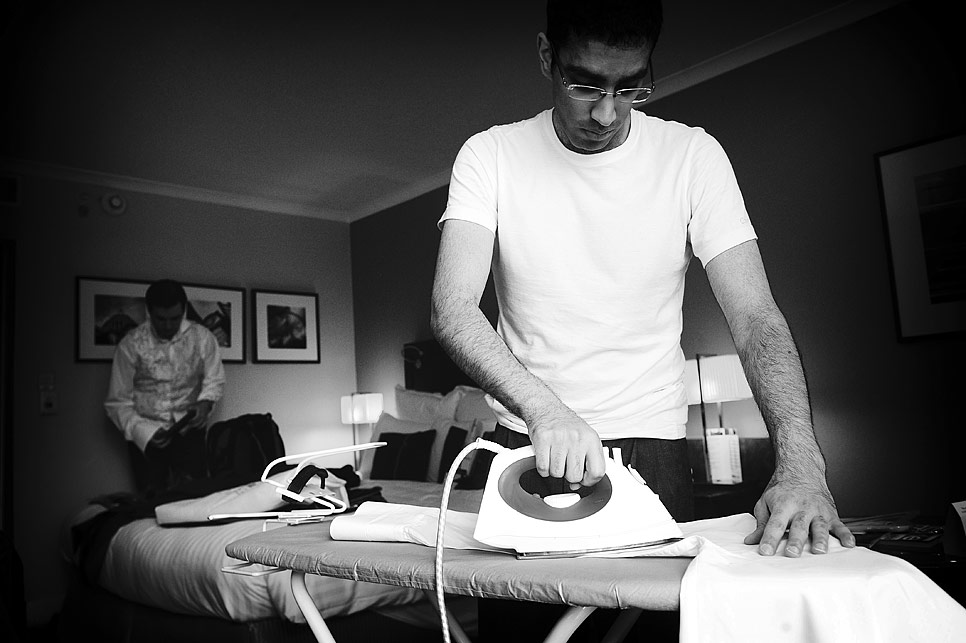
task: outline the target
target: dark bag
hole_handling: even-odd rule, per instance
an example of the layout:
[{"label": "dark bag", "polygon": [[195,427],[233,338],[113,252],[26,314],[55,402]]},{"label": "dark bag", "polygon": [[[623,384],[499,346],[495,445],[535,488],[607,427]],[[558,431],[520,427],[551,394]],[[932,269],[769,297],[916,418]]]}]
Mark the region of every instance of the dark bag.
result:
[{"label": "dark bag", "polygon": [[[205,448],[207,472],[209,478],[228,482],[225,488],[259,480],[266,466],[272,461],[285,455],[285,449],[279,430],[270,413],[263,414],[248,414],[213,424],[208,428]],[[285,469],[287,465],[281,463],[274,468],[270,475]]]},{"label": "dark bag", "polygon": [[[182,436],[176,433],[165,448],[149,447],[144,454],[130,442],[129,451],[139,491],[135,494],[123,492],[95,498],[91,503],[103,506],[106,510],[71,528],[75,559],[87,580],[96,585],[105,553],[118,528],[140,518],[154,516],[155,507],[161,504],[197,497],[259,480],[266,466],[272,461],[285,455],[284,445],[277,426],[270,413],[245,415],[213,424],[204,431],[191,431]],[[269,473],[277,473],[296,466],[281,462]]]},{"label": "dark bag", "polygon": [[[271,461],[285,455],[284,445],[278,427],[270,413],[244,415],[212,424],[205,430],[194,430],[182,435],[175,433],[170,443],[161,449],[150,444],[143,454],[130,442],[129,449],[138,490],[155,500],[171,501],[179,497],[198,497],[216,491],[259,480],[264,469]],[[288,465],[280,464],[272,473],[284,470]]]}]

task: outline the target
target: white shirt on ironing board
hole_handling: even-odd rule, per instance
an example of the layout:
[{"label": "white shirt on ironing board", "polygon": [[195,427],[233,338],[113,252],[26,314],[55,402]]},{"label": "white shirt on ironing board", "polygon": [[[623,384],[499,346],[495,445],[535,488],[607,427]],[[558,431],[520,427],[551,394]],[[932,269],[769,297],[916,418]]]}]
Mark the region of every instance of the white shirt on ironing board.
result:
[{"label": "white shirt on ironing board", "polygon": [[[744,545],[743,539],[756,525],[752,514],[737,515],[678,524],[686,538],[674,543],[647,550],[605,555],[609,557],[694,557],[683,576],[680,597],[681,643],[957,643],[966,640],[966,610],[922,572],[904,560],[860,547],[845,548],[832,538],[828,553],[814,556],[807,545],[800,558],[783,557],[784,539],[775,556],[760,556],[755,545]],[[339,540],[403,541],[435,547],[438,508],[365,502],[356,513],[339,516],[331,523],[331,538]],[[473,538],[477,514],[448,510],[444,538],[444,548],[495,550]],[[499,578],[499,582],[512,582],[511,578]]]}]

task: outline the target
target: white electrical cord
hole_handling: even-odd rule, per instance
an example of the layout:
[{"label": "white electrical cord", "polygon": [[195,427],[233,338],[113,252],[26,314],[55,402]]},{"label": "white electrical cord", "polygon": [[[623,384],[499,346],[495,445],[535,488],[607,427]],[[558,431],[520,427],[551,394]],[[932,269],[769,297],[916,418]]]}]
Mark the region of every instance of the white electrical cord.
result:
[{"label": "white electrical cord", "polygon": [[435,585],[437,605],[440,616],[444,643],[450,643],[450,633],[443,588],[443,537],[445,525],[445,518],[450,493],[453,482],[460,465],[467,455],[474,450],[481,448],[497,453],[507,450],[507,448],[493,442],[480,438],[465,446],[454,459],[448,471],[444,481],[437,528],[435,568]]}]

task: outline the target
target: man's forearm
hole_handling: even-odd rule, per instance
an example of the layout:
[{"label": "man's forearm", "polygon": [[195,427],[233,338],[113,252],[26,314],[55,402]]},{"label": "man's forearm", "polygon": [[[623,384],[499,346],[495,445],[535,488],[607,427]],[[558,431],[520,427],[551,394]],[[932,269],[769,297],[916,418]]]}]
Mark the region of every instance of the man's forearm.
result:
[{"label": "man's forearm", "polygon": [[475,303],[450,300],[434,301],[431,322],[432,329],[437,340],[454,362],[481,387],[529,425],[544,416],[572,413],[543,382],[523,366],[513,355]]},{"label": "man's forearm", "polygon": [[744,333],[736,334],[735,342],[747,376],[774,446],[776,474],[784,478],[807,479],[820,473],[824,479],[825,463],[814,434],[808,391],[799,352],[783,316],[777,309],[772,313],[762,316],[748,325]]}]

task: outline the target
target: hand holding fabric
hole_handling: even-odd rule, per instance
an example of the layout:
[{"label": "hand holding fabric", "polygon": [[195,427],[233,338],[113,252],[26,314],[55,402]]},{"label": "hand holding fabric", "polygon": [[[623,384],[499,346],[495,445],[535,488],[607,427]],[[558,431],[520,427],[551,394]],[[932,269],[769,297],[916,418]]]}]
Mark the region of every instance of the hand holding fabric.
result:
[{"label": "hand holding fabric", "polygon": [[168,446],[172,442],[172,437],[171,427],[161,427],[155,432],[146,446],[147,447],[153,447],[158,449],[162,449]]},{"label": "hand holding fabric", "polygon": [[184,425],[183,432],[196,428],[206,426],[213,407],[213,402],[210,400],[199,400],[189,406],[185,416],[188,420]]},{"label": "hand holding fabric", "polygon": [[[199,425],[198,420],[199,412],[194,403],[179,420],[169,426],[163,427],[157,430],[151,438],[149,445],[162,449],[168,446],[176,435],[184,435],[192,429]],[[210,401],[208,405],[210,413]]]}]

